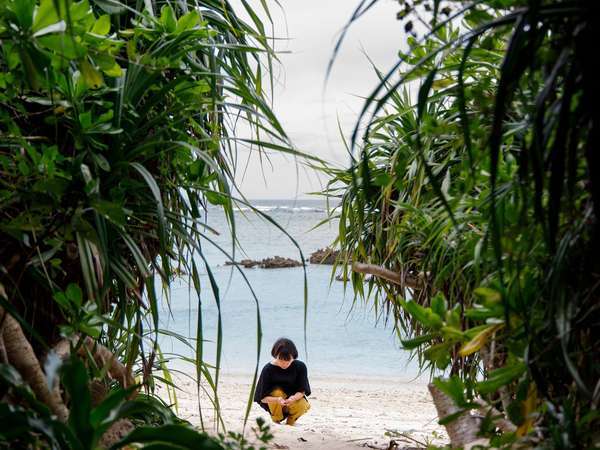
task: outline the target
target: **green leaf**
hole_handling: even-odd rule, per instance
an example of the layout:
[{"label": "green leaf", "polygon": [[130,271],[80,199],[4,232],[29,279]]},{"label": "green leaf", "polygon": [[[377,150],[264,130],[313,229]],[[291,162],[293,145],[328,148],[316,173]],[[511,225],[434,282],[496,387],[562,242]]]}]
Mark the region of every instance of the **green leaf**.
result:
[{"label": "green leaf", "polygon": [[438,421],[438,424],[444,426],[454,421],[459,417],[469,410],[466,409],[462,409],[454,413],[448,415]]},{"label": "green leaf", "polygon": [[430,347],[424,351],[424,356],[429,360],[435,363],[438,368],[443,370],[447,367],[450,362],[450,348],[452,344],[448,342],[437,344]]},{"label": "green leaf", "polygon": [[65,291],[66,297],[79,308],[81,307],[83,300],[83,293],[81,289],[78,285],[74,283],[70,283]]},{"label": "green leaf", "polygon": [[91,400],[90,392],[88,386],[89,381],[86,368],[81,360],[77,356],[73,356],[62,366],[62,381],[65,389],[73,401],[71,402],[68,422],[85,448],[90,448],[93,436],[93,429],[90,422]]},{"label": "green leaf", "polygon": [[86,58],[80,62],[79,66],[85,83],[88,87],[93,89],[101,87],[104,83],[102,75]]},{"label": "green leaf", "polygon": [[464,333],[459,329],[455,327],[451,326],[444,326],[440,329],[445,339],[457,341],[461,341],[464,337]]},{"label": "green leaf", "polygon": [[457,329],[461,329],[461,309],[460,304],[456,304],[452,309],[447,311],[445,317],[446,324]]},{"label": "green leaf", "polygon": [[226,205],[228,202],[228,198],[224,195],[217,192],[206,191],[204,194],[209,203],[213,204],[214,205]]},{"label": "green leaf", "polygon": [[437,293],[431,300],[431,310],[441,317],[445,317],[447,310],[447,303],[445,298],[442,293]]},{"label": "green leaf", "polygon": [[188,30],[193,28],[200,22],[200,18],[198,13],[196,10],[192,10],[184,15],[178,19],[176,29],[176,33],[180,33],[183,31]]},{"label": "green leaf", "polygon": [[123,71],[119,64],[118,64],[113,56],[106,54],[99,54],[101,55],[96,55],[94,59],[99,68],[107,75],[113,77],[119,77],[123,75]]},{"label": "green leaf", "polygon": [[97,165],[103,170],[107,172],[111,171],[110,170],[110,165],[108,161],[102,154],[98,153],[93,153],[92,156]]},{"label": "green leaf", "polygon": [[459,352],[460,356],[464,357],[469,355],[475,352],[480,350],[488,341],[491,336],[497,331],[503,327],[503,324],[494,324],[496,325],[489,326],[480,332],[476,335],[468,342],[462,346]]},{"label": "green leaf", "polygon": [[377,186],[384,187],[388,186],[392,180],[392,178],[389,174],[385,173],[380,173],[376,175],[372,181],[373,185]]},{"label": "green leaf", "polygon": [[122,205],[117,203],[105,200],[96,200],[92,202],[93,208],[100,214],[116,225],[121,227],[126,225],[127,218],[127,214],[132,212],[131,211],[125,210]]},{"label": "green leaf", "polygon": [[177,445],[185,449],[193,450],[197,449],[210,450],[222,450],[221,446],[212,439],[206,434],[198,432],[184,425],[165,425],[158,427],[139,427],[135,429],[121,440],[112,446],[111,449],[117,449],[129,444],[138,443],[138,444],[165,443],[173,445]]},{"label": "green leaf", "polygon": [[23,30],[28,30],[32,27],[33,21],[33,17],[34,9],[36,2],[35,0],[17,0],[11,3],[11,7],[20,25]]},{"label": "green leaf", "polygon": [[66,24],[63,20],[58,22],[50,25],[34,33],[33,36],[34,37],[38,38],[46,35],[58,33],[63,33],[66,29]]},{"label": "green leaf", "polygon": [[423,324],[427,324],[427,314],[426,309],[412,300],[408,300],[410,301],[405,301],[401,302],[402,307],[418,321]]},{"label": "green leaf", "polygon": [[426,321],[424,324],[436,330],[437,330],[441,329],[444,324],[442,318],[437,314],[430,309],[432,308],[426,308],[425,313],[426,311]]},{"label": "green leaf", "polygon": [[499,318],[503,317],[503,310],[500,308],[495,308],[493,309],[481,307],[477,307],[479,305],[474,305],[477,306],[466,311],[465,312],[465,317],[473,320],[480,321],[486,320],[490,318]]},{"label": "green leaf", "polygon": [[93,0],[93,3],[97,5],[101,9],[105,12],[112,15],[126,13],[127,9],[126,5],[118,1],[114,0]]},{"label": "green leaf", "polygon": [[491,288],[483,287],[479,287],[474,290],[474,294],[482,301],[483,301],[484,305],[488,306],[492,304],[500,303],[502,299],[500,292]]},{"label": "green leaf", "polygon": [[47,49],[50,50],[67,59],[75,59],[83,57],[86,51],[82,45],[78,43],[68,34],[53,34],[40,37],[37,40],[38,44]]},{"label": "green leaf", "polygon": [[54,299],[59,305],[62,308],[66,311],[69,311],[71,307],[71,303],[63,292],[56,292],[53,296]]},{"label": "green leaf", "polygon": [[39,5],[35,13],[32,27],[32,31],[36,32],[48,26],[56,23],[60,21],[60,18],[55,8],[55,0],[41,0]]},{"label": "green leaf", "polygon": [[429,92],[433,83],[435,76],[437,72],[437,68],[428,73],[426,78],[421,86],[419,90],[418,96],[417,113],[418,120],[421,120],[427,104],[429,96]]},{"label": "green leaf", "polygon": [[[69,10],[70,18],[72,22],[76,22],[84,20],[87,17],[91,17],[93,20],[93,13],[90,7],[88,0],[82,0],[74,2],[70,1],[64,3],[69,3]],[[119,0],[112,0],[117,1]]]},{"label": "green leaf", "polygon": [[92,124],[92,112],[90,111],[86,111],[84,112],[79,114],[79,122],[82,129],[87,129],[91,128]]},{"label": "green leaf", "polygon": [[409,350],[415,349],[424,343],[430,342],[434,337],[434,335],[432,334],[425,334],[415,338],[407,340],[401,340],[401,343],[404,349]]},{"label": "green leaf", "polygon": [[468,403],[465,397],[465,387],[464,383],[460,377],[456,375],[454,375],[448,379],[436,378],[433,380],[433,384],[452,399],[457,406],[463,409]]},{"label": "green leaf", "polygon": [[522,362],[508,363],[506,366],[495,370],[489,373],[487,379],[476,384],[477,390],[482,394],[489,394],[495,392],[500,388],[508,384],[526,372],[526,365]]},{"label": "green leaf", "polygon": [[111,391],[107,397],[91,411],[90,418],[90,422],[94,428],[98,428],[101,426],[108,426],[119,418],[118,411],[127,400],[127,399],[137,388],[137,386],[132,386],[126,389],[119,388]]},{"label": "green leaf", "polygon": [[97,18],[91,31],[95,34],[103,36],[107,35],[110,31],[111,24],[109,15],[103,15]]},{"label": "green leaf", "polygon": [[165,27],[168,32],[173,32],[176,30],[177,24],[174,11],[170,5],[164,5],[161,9],[161,14],[160,21]]}]

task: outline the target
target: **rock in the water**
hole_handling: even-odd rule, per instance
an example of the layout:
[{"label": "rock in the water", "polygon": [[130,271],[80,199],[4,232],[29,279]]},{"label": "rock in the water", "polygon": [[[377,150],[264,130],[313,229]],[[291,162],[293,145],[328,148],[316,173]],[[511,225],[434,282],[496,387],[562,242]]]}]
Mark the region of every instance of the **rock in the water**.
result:
[{"label": "rock in the water", "polygon": [[302,263],[296,260],[290,258],[286,258],[278,256],[273,256],[275,257],[263,259],[260,264],[260,267],[268,269],[271,268],[284,268],[297,267],[302,265]]},{"label": "rock in the water", "polygon": [[333,265],[338,257],[340,252],[336,250],[329,248],[318,249],[318,250],[311,254],[310,259],[309,258],[311,264],[324,264]]},{"label": "rock in the water", "polygon": [[244,259],[240,261],[240,264],[246,268],[252,268],[261,264],[259,261],[248,259]]},{"label": "rock in the water", "polygon": [[244,259],[240,261],[227,261],[226,260],[225,265],[240,265],[244,267],[245,268],[252,268],[256,266],[260,266],[261,262],[262,261],[258,261],[249,259]]},{"label": "rock in the water", "polygon": [[284,268],[297,267],[302,265],[302,263],[296,260],[290,258],[286,258],[278,256],[275,256],[270,258],[266,258],[260,261],[248,259],[244,259],[238,262],[236,260],[235,262],[229,261],[225,262],[226,265],[239,265],[245,268],[251,268],[258,267],[267,269],[276,268]]}]

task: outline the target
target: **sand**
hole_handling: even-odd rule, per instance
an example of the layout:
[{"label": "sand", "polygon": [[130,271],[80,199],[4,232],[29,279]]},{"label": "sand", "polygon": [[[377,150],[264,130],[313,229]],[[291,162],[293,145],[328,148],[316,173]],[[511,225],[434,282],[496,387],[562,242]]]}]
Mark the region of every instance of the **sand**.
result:
[{"label": "sand", "polygon": [[[335,450],[363,448],[376,448],[387,449],[392,438],[401,447],[419,447],[411,438],[423,444],[431,443],[442,444],[447,440],[443,427],[437,424],[437,416],[424,381],[380,378],[310,377],[312,394],[309,398],[311,408],[307,414],[299,419],[294,427],[272,423],[268,414],[256,404],[252,405],[247,430],[249,438],[253,434],[248,428],[255,425],[256,417],[262,417],[270,424],[274,438],[269,445],[274,449],[326,449]],[[247,375],[225,375],[220,379],[219,396],[222,416],[228,430],[242,432],[243,420],[252,378]],[[189,378],[178,375],[175,382],[178,387],[178,415],[196,425],[200,424],[195,382]],[[200,398],[206,430],[211,433],[214,414],[208,397],[204,394]],[[386,431],[404,433],[395,437],[386,435]]]}]

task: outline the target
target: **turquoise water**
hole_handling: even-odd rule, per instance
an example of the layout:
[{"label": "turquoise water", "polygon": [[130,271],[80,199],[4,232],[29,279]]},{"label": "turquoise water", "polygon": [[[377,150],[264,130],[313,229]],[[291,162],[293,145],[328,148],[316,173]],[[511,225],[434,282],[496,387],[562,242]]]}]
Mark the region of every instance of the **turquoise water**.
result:
[{"label": "turquoise water", "polygon": [[[304,281],[302,268],[274,269],[241,269],[258,296],[263,336],[260,357],[260,366],[270,360],[270,348],[275,339],[281,336],[289,337],[297,343],[301,359],[306,362],[312,375],[373,376],[412,378],[416,373],[415,365],[407,362],[409,354],[399,349],[392,326],[377,320],[371,306],[358,302],[353,306],[351,289],[345,293],[343,283],[331,279],[331,266],[312,265],[307,264],[308,297],[306,347],[304,343]],[[208,261],[220,288],[223,333],[222,368],[227,373],[251,373],[256,363],[257,341],[257,306],[241,274],[230,266],[225,266],[226,256],[205,242],[203,246]],[[325,226],[309,231],[326,216],[324,203],[319,201],[291,201],[254,201],[255,205],[266,212],[296,239],[306,258],[316,249],[327,246],[334,238],[336,231],[333,226]],[[298,251],[289,239],[268,222],[252,213],[241,210],[236,213],[237,236],[243,248],[237,250],[236,261],[244,258],[259,259],[275,255],[300,259]],[[181,279],[172,285],[170,312],[164,307],[162,327],[188,337],[195,337],[199,305],[198,298]],[[202,319],[205,341],[204,346],[205,358],[210,364],[215,362],[217,327],[217,307],[209,285],[208,275],[205,270],[200,278],[204,284],[202,296]],[[222,233],[214,239],[226,249],[231,250],[231,244],[224,215],[217,209],[210,208],[207,213],[207,223]],[[163,352],[192,356],[192,351],[176,339],[164,336],[160,341]]]}]

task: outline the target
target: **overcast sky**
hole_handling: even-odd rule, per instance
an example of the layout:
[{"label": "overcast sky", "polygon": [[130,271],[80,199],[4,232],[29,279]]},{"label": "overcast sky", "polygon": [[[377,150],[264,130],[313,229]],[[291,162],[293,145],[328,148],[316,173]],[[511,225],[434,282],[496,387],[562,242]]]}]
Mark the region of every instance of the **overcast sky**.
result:
[{"label": "overcast sky", "polygon": [[[274,95],[274,111],[297,148],[341,166],[348,165],[348,159],[338,128],[338,119],[347,137],[350,133],[362,105],[361,97],[367,96],[376,84],[376,77],[364,53],[380,68],[387,69],[392,65],[405,39],[401,24],[395,19],[399,7],[397,1],[383,0],[351,27],[336,61],[324,95],[323,90],[326,68],[337,38],[357,5],[359,0],[281,0],[283,11],[270,1],[275,25],[274,35],[284,39],[277,43],[276,50],[284,52],[279,55],[282,65],[274,71],[277,78]],[[322,190],[323,179],[295,164],[291,157],[274,156],[272,167],[267,164],[260,165],[258,158],[251,158],[249,167],[244,177],[239,176],[237,180],[243,193],[250,199],[308,198],[307,192]]]}]

